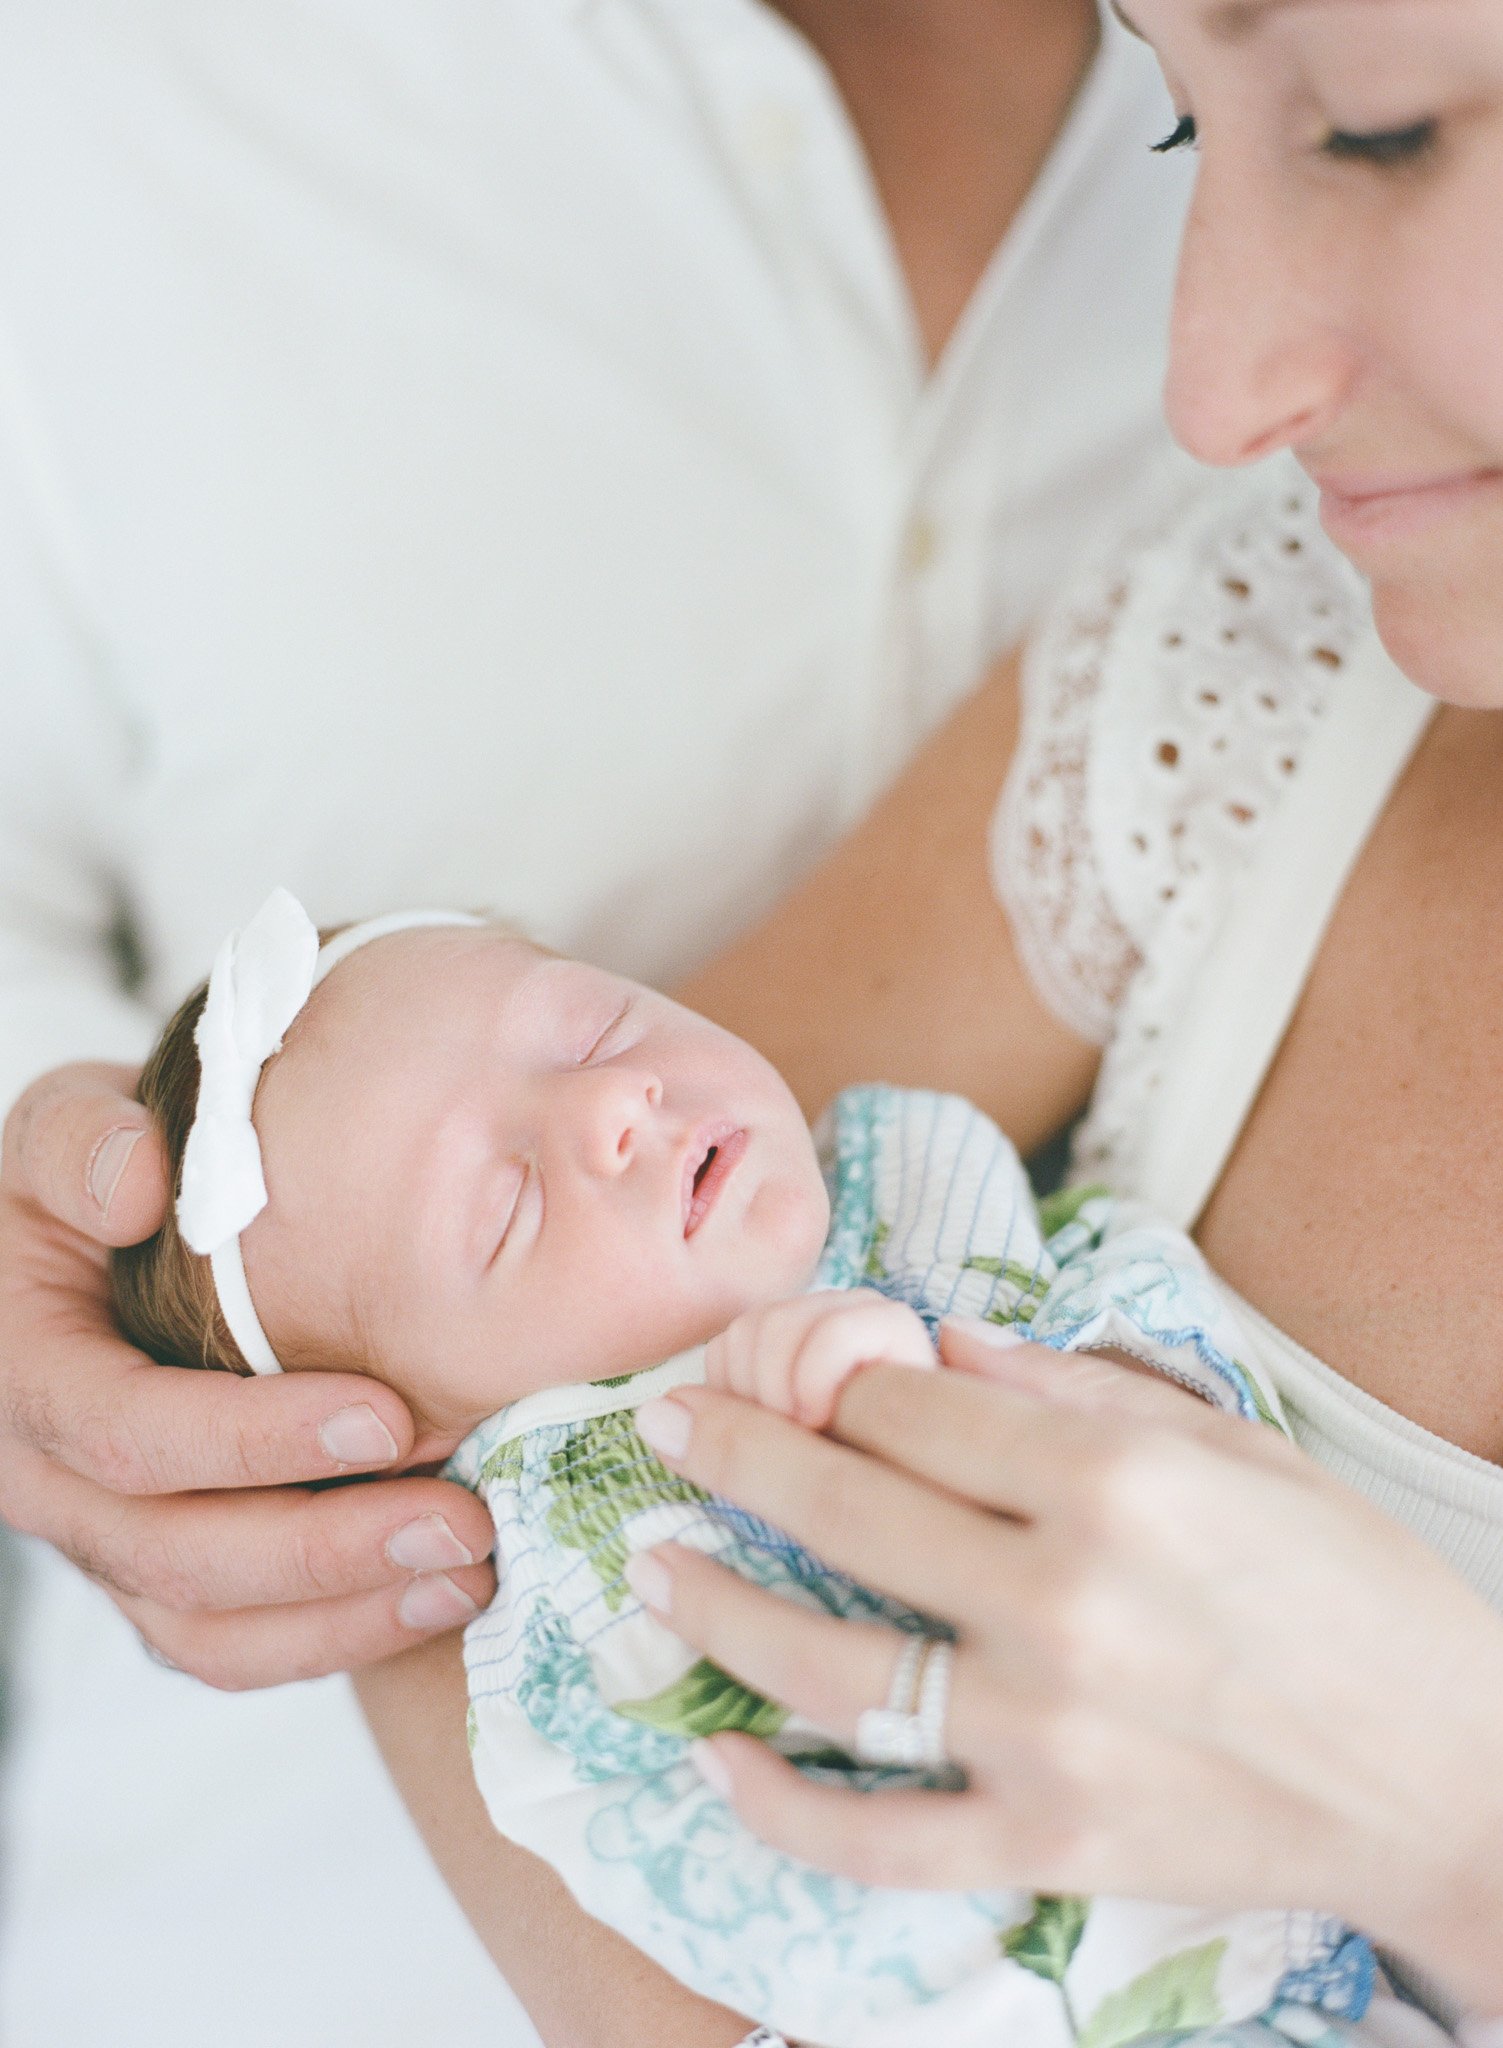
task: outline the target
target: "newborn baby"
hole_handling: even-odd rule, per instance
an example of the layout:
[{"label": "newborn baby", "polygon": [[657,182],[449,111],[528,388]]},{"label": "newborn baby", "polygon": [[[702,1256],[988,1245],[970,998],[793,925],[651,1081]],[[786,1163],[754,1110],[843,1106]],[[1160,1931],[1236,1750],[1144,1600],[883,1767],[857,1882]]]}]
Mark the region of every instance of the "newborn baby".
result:
[{"label": "newborn baby", "polygon": [[[418,1422],[414,1463],[441,1459],[488,1500],[498,1530],[499,1592],[467,1632],[474,1768],[497,1827],[550,1861],[584,1905],[704,1995],[822,2048],[957,2048],[1004,2039],[1020,2048],[1111,2047],[1167,2030],[1291,2014],[1294,2039],[1320,2036],[1313,2009],[1360,2019],[1375,1981],[1367,1944],[1321,1914],[1260,1912],[1236,1916],[1120,1902],[873,1890],[805,1869],[754,1840],[693,1767],[690,1740],[729,1726],[766,1736],[806,1768],[870,1786],[947,1774],[928,1740],[853,1755],[682,1646],[631,1594],[628,1557],[667,1538],[693,1544],[787,1596],[893,1628],[896,1690],[945,1668],[934,1625],[824,1567],[780,1533],[672,1476],[634,1430],[633,1408],[706,1370],[721,1383],[823,1425],[846,1374],[876,1360],[931,1367],[938,1318],[968,1312],[1061,1348],[1123,1348],[1227,1409],[1278,1426],[1276,1400],[1241,1363],[1242,1339],[1193,1245],[1099,1193],[1064,1197],[1041,1218],[1012,1149],[980,1112],[952,1097],[868,1087],[841,1096],[816,1147],[784,1082],[751,1047],[660,995],[472,918],[396,917],[353,928],[323,946],[294,900],[277,891],[169,1025],[141,1080],[180,1173],[178,1211],[151,1242],[115,1256],[116,1297],[125,1330],[166,1362],[264,1371],[363,1366],[401,1392]],[[774,1311],[812,1288],[860,1293]]]}]

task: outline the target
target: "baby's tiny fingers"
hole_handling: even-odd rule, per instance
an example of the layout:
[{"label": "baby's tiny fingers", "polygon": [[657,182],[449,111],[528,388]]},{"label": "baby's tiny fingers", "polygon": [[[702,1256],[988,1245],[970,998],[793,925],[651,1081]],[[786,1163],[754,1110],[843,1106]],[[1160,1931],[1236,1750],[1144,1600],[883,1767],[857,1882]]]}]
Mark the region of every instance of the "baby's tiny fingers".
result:
[{"label": "baby's tiny fingers", "polygon": [[710,1339],[705,1346],[705,1379],[707,1384],[722,1391],[734,1393],[740,1391],[735,1383],[735,1357],[730,1341],[731,1332],[727,1330]]},{"label": "baby's tiny fingers", "polygon": [[776,1335],[782,1321],[779,1312],[787,1303],[745,1312],[706,1345],[706,1384],[746,1399],[758,1399],[758,1359]]},{"label": "baby's tiny fingers", "polygon": [[[706,1345],[706,1385],[817,1427],[820,1420],[805,1412],[796,1375],[796,1362],[811,1332],[849,1313],[854,1297],[850,1291],[817,1290],[746,1312]],[[833,1397],[815,1406],[833,1407]]]},{"label": "baby's tiny fingers", "polygon": [[828,1315],[807,1330],[793,1363],[791,1388],[792,1412],[810,1428],[825,1429],[832,1420],[841,1390],[852,1375],[864,1365],[878,1362],[930,1370],[938,1363],[924,1324],[911,1309],[864,1291],[848,1297],[845,1310]]}]

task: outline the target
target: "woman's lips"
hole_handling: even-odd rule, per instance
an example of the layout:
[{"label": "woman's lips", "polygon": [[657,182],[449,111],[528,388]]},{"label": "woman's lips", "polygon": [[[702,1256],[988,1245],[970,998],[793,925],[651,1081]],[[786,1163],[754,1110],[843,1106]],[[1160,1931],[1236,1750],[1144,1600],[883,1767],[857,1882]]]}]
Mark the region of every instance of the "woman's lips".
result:
[{"label": "woman's lips", "polygon": [[709,1213],[746,1150],[747,1132],[729,1123],[704,1128],[697,1134],[686,1158],[684,1174],[684,1235],[686,1239],[695,1233]]},{"label": "woman's lips", "polygon": [[1337,545],[1357,556],[1377,543],[1407,540],[1452,514],[1472,508],[1503,485],[1503,471],[1490,469],[1408,479],[1371,475],[1313,474],[1320,489],[1320,524]]}]

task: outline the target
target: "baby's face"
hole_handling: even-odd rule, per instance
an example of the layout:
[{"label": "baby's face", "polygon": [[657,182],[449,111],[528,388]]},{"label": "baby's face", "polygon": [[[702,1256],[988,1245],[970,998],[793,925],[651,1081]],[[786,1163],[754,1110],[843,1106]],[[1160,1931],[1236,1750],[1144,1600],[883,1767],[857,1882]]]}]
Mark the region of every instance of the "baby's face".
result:
[{"label": "baby's face", "polygon": [[315,994],[262,1079],[255,1106],[270,1201],[243,1241],[250,1288],[273,1346],[289,1365],[363,1361],[410,1399],[434,1457],[487,1414],[529,1390],[636,1370],[711,1336],[747,1308],[799,1290],[813,1274],[828,1223],[827,1200],[811,1140],[796,1103],[776,1071],[745,1043],[661,995],[584,964],[552,957],[494,930],[424,930],[393,935],[356,952]]}]

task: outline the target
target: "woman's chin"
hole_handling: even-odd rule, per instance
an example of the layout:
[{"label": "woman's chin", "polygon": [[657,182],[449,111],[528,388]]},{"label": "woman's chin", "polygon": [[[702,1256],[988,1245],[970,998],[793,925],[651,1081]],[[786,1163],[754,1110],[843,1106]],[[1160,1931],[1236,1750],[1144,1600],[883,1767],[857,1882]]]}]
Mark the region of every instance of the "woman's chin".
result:
[{"label": "woman's chin", "polygon": [[1469,579],[1457,577],[1413,583],[1379,580],[1373,583],[1373,613],[1379,635],[1392,659],[1412,682],[1442,702],[1472,709],[1503,709],[1503,577],[1483,595]]}]

